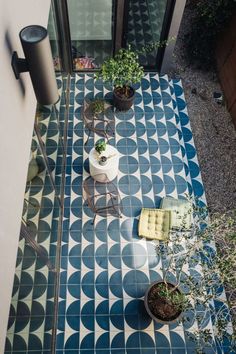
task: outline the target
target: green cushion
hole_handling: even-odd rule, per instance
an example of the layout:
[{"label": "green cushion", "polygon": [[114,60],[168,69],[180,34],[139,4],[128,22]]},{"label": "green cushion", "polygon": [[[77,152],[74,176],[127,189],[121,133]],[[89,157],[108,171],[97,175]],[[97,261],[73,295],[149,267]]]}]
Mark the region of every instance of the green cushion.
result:
[{"label": "green cushion", "polygon": [[169,197],[164,197],[161,202],[160,209],[171,210],[171,214],[170,227],[174,229],[190,229],[193,221],[193,211],[192,204],[190,201],[183,199],[176,199]]},{"label": "green cushion", "polygon": [[170,224],[170,211],[166,210],[155,209],[143,208],[140,215],[138,231],[138,235],[142,237],[153,239],[162,240],[167,240],[169,236]]}]

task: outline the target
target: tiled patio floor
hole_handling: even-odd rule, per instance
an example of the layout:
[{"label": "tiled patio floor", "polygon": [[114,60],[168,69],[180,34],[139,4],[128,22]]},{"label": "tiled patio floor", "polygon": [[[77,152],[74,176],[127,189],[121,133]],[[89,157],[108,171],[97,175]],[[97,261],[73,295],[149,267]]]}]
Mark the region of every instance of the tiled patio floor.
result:
[{"label": "tiled patio floor", "polygon": [[161,266],[159,257],[155,253],[155,243],[137,237],[138,216],[142,207],[158,207],[162,197],[167,195],[177,198],[184,198],[186,194],[195,194],[204,204],[205,198],[194,145],[181,84],[178,80],[169,80],[167,76],[160,77],[156,74],[146,74],[141,86],[137,90],[134,108],[126,113],[114,113],[116,129],[115,138],[110,138],[110,144],[115,145],[121,155],[117,182],[124,207],[123,219],[98,217],[95,226],[91,225],[93,215],[82,199],[82,181],[89,175],[88,166],[88,154],[98,137],[90,138],[88,144],[84,146],[88,132],[84,132],[81,111],[84,100],[100,97],[111,98],[111,89],[94,80],[92,75],[77,75],[75,81],[75,91],[71,91],[71,101],[75,97],[74,116],[71,115],[69,138],[66,198],[66,206],[61,266],[60,305],[57,341],[58,354],[67,353],[135,354],[168,353],[192,353],[194,344],[187,346],[185,330],[190,331],[195,327],[192,323],[187,325],[185,329],[180,325],[161,326],[154,323],[148,316],[144,308],[143,297],[150,282],[161,278]]},{"label": "tiled patio floor", "polygon": [[[110,103],[112,98],[111,87],[94,80],[93,74],[81,74],[71,78],[70,101],[63,232],[61,251],[60,290],[56,346],[56,354],[185,354],[195,353],[195,342],[190,340],[188,334],[195,331],[197,324],[192,318],[183,324],[158,325],[149,318],[144,308],[143,299],[145,291],[151,282],[162,278],[161,261],[155,250],[155,243],[138,237],[137,233],[138,219],[142,207],[158,207],[162,198],[167,195],[177,198],[185,198],[187,194],[196,196],[201,204],[205,206],[205,197],[181,83],[179,80],[171,80],[167,77],[147,73],[137,88],[135,103],[131,110],[125,113],[110,111],[110,115],[114,117],[116,130],[115,137],[109,138],[109,143],[117,148],[120,154],[119,174],[115,182],[119,189],[124,207],[122,219],[97,217],[95,225],[90,224],[94,215],[84,202],[82,196],[82,182],[89,174],[88,155],[95,142],[101,137],[91,136],[86,147],[87,133],[84,129],[81,112],[85,100],[104,97]],[[21,239],[19,246],[14,293],[6,349],[6,353],[15,353],[49,354],[52,339],[54,290],[54,277]],[[42,228],[37,234],[37,241],[44,246],[53,262],[56,251],[59,206],[54,199],[54,195],[47,176],[42,172],[30,186],[28,198],[35,202],[39,197],[41,206],[36,215],[30,213],[26,218]],[[56,184],[60,186],[61,172],[61,150],[57,151],[58,135],[53,121],[49,120],[46,111],[44,119],[48,126],[46,140],[47,152],[54,171]],[[213,348],[206,348],[205,352],[209,354],[225,352],[213,346]],[[62,119],[66,101],[62,95],[60,114]],[[205,328],[212,328],[211,318],[206,318]]]}]

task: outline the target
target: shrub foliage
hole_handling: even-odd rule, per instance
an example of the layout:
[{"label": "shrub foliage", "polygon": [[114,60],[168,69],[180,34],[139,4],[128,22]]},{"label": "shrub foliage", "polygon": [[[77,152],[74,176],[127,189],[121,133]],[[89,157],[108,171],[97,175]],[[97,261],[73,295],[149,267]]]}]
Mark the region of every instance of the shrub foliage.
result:
[{"label": "shrub foliage", "polygon": [[190,62],[195,64],[199,67],[206,70],[216,68],[215,56],[215,52],[218,36],[228,25],[236,8],[236,0],[198,0],[194,2],[195,10],[194,8],[195,13],[187,39],[188,43],[187,48],[188,57]]}]

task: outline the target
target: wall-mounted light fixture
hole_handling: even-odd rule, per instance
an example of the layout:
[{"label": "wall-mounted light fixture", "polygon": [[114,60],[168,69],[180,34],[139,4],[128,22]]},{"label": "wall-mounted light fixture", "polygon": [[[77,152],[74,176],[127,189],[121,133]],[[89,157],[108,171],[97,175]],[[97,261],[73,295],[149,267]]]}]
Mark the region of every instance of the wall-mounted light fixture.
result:
[{"label": "wall-mounted light fixture", "polygon": [[18,58],[17,52],[14,52],[12,56],[12,66],[16,79],[19,79],[20,73],[29,71],[31,78],[34,90],[38,103],[45,105],[55,104],[58,101],[59,97],[54,69],[49,39],[47,30],[43,27],[38,25],[31,25],[22,29],[19,34],[25,57],[25,59]]}]

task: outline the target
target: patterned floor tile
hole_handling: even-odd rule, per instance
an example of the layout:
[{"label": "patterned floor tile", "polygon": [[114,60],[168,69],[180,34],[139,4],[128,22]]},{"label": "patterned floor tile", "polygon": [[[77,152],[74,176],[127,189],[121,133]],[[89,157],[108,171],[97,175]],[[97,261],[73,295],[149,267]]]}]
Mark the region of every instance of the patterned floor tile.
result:
[{"label": "patterned floor tile", "polygon": [[[162,279],[161,261],[155,250],[155,243],[138,237],[138,219],[142,207],[159,207],[161,199],[165,196],[171,196],[175,198],[185,198],[186,194],[197,197],[200,205],[205,205],[206,201],[181,82],[155,73],[146,73],[140,85],[136,85],[136,96],[134,106],[127,112],[117,112],[110,108],[109,117],[113,117],[115,124],[115,136],[109,138],[109,143],[118,149],[120,155],[118,175],[114,182],[119,190],[124,208],[121,220],[112,216],[105,218],[98,216],[94,225],[92,224],[93,214],[84,201],[82,183],[89,175],[88,154],[100,137],[95,134],[90,136],[87,144],[88,132],[84,127],[81,113],[84,102],[97,97],[105,97],[110,104],[112,87],[95,80],[93,74],[82,74],[72,77],[70,91],[70,110],[68,126],[68,139],[65,176],[64,214],[61,246],[59,303],[57,324],[54,320],[54,277],[45,265],[21,238],[17,257],[16,270],[5,353],[50,353],[53,326],[57,325],[56,354],[153,354],[194,353],[195,348],[193,331],[197,328],[197,324],[190,315],[189,322],[164,325],[154,323],[146,312],[143,299],[146,290],[151,282]],[[43,171],[27,186],[23,214],[38,241],[54,262],[56,253],[59,204],[55,205],[55,197],[46,172]],[[57,148],[59,138],[53,115],[45,108],[41,117],[43,139],[46,145],[52,172],[58,188],[61,180],[61,150]],[[59,118],[63,128],[65,96],[62,90],[61,104]],[[33,137],[32,147],[37,148],[37,138]],[[211,320],[207,319],[206,327],[211,328]],[[64,79],[61,85],[64,91],[66,83]],[[215,352],[207,349],[207,353]]]},{"label": "patterned floor tile", "polygon": [[[117,148],[120,154],[119,171],[116,182],[119,189],[124,207],[122,219],[111,217],[105,219],[98,216],[95,225],[91,224],[93,216],[82,201],[83,192],[81,186],[84,179],[89,175],[88,164],[88,155],[95,142],[100,138],[96,135],[90,137],[85,147],[88,132],[83,130],[83,124],[80,112],[84,101],[94,97],[106,96],[112,90],[109,86],[105,89],[95,81],[92,75],[82,74],[76,76],[75,93],[75,115],[72,122],[74,126],[70,143],[72,147],[71,164],[71,184],[67,189],[70,200],[70,212],[65,218],[66,226],[70,231],[66,242],[67,246],[62,261],[62,271],[66,268],[67,272],[63,278],[61,303],[63,304],[59,325],[58,348],[62,350],[77,349],[82,353],[103,353],[107,350],[116,353],[149,353],[186,352],[184,332],[183,326],[170,328],[166,326],[158,328],[146,313],[143,300],[144,294],[150,282],[162,277],[160,260],[155,253],[155,243],[139,238],[137,234],[138,218],[142,207],[158,207],[162,197],[167,195],[177,198],[183,198],[188,194],[196,194],[205,204],[205,198],[185,104],[181,82],[169,80],[167,76],[159,76],[153,73],[147,73],[143,79],[141,85],[137,87],[135,104],[127,113],[113,112],[116,130],[115,137],[110,139],[110,143]],[[66,339],[62,340],[61,328],[63,327]],[[84,82],[85,90],[79,83]]]}]

